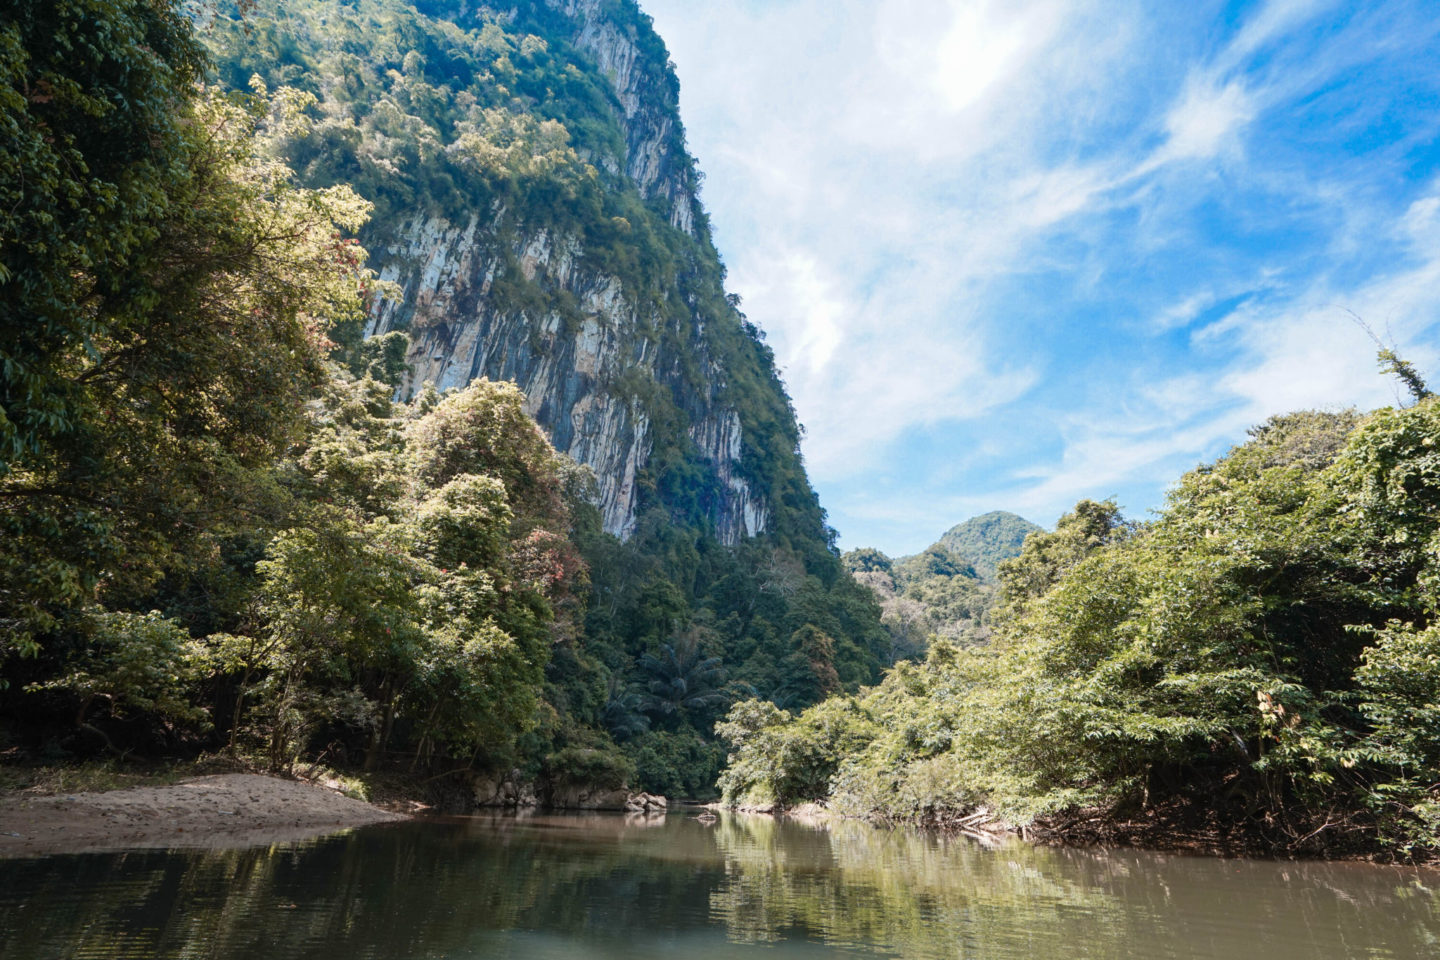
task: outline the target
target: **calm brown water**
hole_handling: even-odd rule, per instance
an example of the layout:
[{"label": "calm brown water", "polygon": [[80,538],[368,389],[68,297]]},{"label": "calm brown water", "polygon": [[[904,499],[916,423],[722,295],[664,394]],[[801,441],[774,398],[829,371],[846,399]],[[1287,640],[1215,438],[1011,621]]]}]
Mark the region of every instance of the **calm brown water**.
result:
[{"label": "calm brown water", "polygon": [[912,831],[879,831],[856,823],[825,830],[755,818],[728,818],[713,826],[674,814],[647,824],[618,816],[485,818],[379,827],[308,843],[226,852],[140,852],[0,862],[0,958],[207,958],[213,960],[488,958],[577,958],[864,957],[887,956],[976,960],[1079,960],[1083,958],[1206,958],[1280,960],[1440,957],[1440,874],[1349,864],[1299,864],[1037,849],[1017,843],[996,851]]}]

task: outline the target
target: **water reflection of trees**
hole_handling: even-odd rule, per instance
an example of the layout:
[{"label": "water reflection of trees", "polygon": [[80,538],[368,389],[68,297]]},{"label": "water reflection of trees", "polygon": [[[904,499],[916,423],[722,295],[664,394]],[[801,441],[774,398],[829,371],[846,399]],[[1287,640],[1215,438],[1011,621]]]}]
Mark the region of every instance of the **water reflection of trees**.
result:
[{"label": "water reflection of trees", "polygon": [[570,823],[563,827],[481,821],[369,831],[298,846],[198,853],[139,853],[0,862],[0,951],[7,960],[56,957],[386,958],[430,957],[464,949],[491,934],[523,925],[618,937],[683,911],[686,901],[704,903],[710,886],[681,860],[658,860],[635,870],[635,838],[652,832],[645,824],[605,817],[603,830]]},{"label": "water reflection of trees", "polygon": [[715,828],[716,843],[726,862],[726,880],[711,896],[711,911],[737,941],[770,942],[800,935],[838,945],[867,945],[909,957],[1029,958],[1230,957],[1264,955],[1267,959],[1434,956],[1440,943],[1440,914],[1433,889],[1440,876],[1363,865],[1220,860],[1153,855],[1137,851],[1102,851],[1037,848],[1017,841],[990,851],[968,840],[909,830],[886,831],[847,821],[821,830],[759,818],[728,818]]},{"label": "water reflection of trees", "polygon": [[1344,865],[1263,863],[1040,849],[1017,843],[991,852],[966,841],[906,830],[889,832],[847,822],[822,830],[760,818],[725,817],[712,827],[678,816],[656,823],[612,818],[535,817],[525,821],[473,820],[367,831],[304,845],[209,853],[142,853],[0,862],[0,955],[10,960],[50,957],[387,958],[494,955],[505,931],[543,931],[555,937],[547,951],[641,955],[636,938],[663,939],[693,934],[724,948],[816,942],[913,957],[1020,958],[1216,957],[1264,955],[1266,959],[1437,955],[1440,914],[1421,874]]},{"label": "water reflection of trees", "polygon": [[[875,945],[911,956],[1047,956],[1030,950],[1040,942],[1070,943],[1083,927],[1087,949],[1056,956],[1110,956],[1105,950],[1124,945],[1114,931],[1124,911],[1112,895],[1043,869],[1044,852],[1018,843],[993,852],[968,841],[909,831],[882,831],[857,823],[841,823],[825,831],[748,818],[728,820],[716,829],[717,844],[726,856],[726,883],[710,897],[712,911],[738,940],[771,941],[798,931],[836,945]],[[1026,950],[1006,951],[1019,936]]]}]

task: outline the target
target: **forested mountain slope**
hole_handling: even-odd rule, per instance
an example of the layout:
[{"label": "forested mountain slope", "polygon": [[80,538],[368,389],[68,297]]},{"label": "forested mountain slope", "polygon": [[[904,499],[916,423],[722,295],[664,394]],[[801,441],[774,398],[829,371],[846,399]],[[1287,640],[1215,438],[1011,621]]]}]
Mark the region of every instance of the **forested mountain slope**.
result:
[{"label": "forested mountain slope", "polygon": [[723,293],[723,272],[697,199],[698,175],[685,147],[677,106],[678,88],[663,45],[634,4],[571,0],[485,6],[384,0],[257,3],[242,20],[217,19],[211,28],[220,79],[232,89],[245,89],[253,76],[316,94],[318,123],[287,151],[292,164],[310,184],[346,183],[378,206],[362,238],[381,277],[399,282],[403,296],[376,306],[365,333],[405,330],[412,338],[403,390],[410,396],[427,380],[442,390],[482,377],[515,380],[558,449],[595,470],[605,530],[628,539],[646,510],[661,509],[681,522],[712,525],[722,544],[770,530],[799,541],[824,540],[823,522],[797,458],[798,431],[767,350]]},{"label": "forested mountain slope", "polygon": [[969,519],[957,525],[942,535],[935,545],[964,558],[983,579],[993,579],[996,575],[999,563],[1019,555],[1026,537],[1034,533],[1043,532],[1043,528],[1013,513],[1002,511],[994,511]]},{"label": "forested mountain slope", "polygon": [[[762,337],[725,292],[677,109],[678,84],[649,21],[630,0],[537,0],[499,5],[361,0],[77,3],[21,4],[4,19],[8,116],[39,145],[23,172],[36,187],[12,207],[29,261],[7,264],[11,305],[3,399],[21,431],[3,433],[4,570],[18,572],[0,596],[6,673],[0,713],[23,720],[26,743],[63,751],[189,749],[263,750],[277,766],[317,753],[374,766],[469,766],[554,786],[624,782],[674,794],[709,792],[723,755],[710,730],[731,701],[756,694],[800,705],[877,679],[890,651],[873,598],[845,575],[799,453],[799,428]],[[229,223],[239,252],[170,276],[169,266],[216,245]],[[25,325],[35,306],[81,320],[74,328]],[[34,268],[67,243],[75,255],[45,276]],[[66,179],[77,160],[99,172],[91,183]],[[44,150],[56,137],[75,148],[62,164]],[[205,309],[170,316],[198,289]],[[422,466],[464,454],[454,470]]]},{"label": "forested mountain slope", "polygon": [[932,637],[968,644],[986,640],[990,634],[990,614],[995,602],[997,564],[1020,555],[1025,538],[1044,529],[1012,513],[996,511],[966,520],[947,531],[939,540],[917,555],[893,559],[870,547],[847,552],[841,560],[854,579],[874,592],[881,604],[883,624],[891,636],[891,660],[912,659],[923,654]]},{"label": "forested mountain slope", "polygon": [[[222,83],[237,89],[259,76],[267,86],[291,85],[316,96],[314,127],[287,145],[286,157],[308,185],[347,184],[377,205],[362,240],[381,279],[396,282],[400,296],[374,305],[363,332],[374,337],[402,331],[411,339],[400,394],[413,395],[427,382],[444,391],[483,377],[514,380],[556,449],[594,470],[601,531],[579,534],[593,585],[583,636],[552,661],[553,702],[560,714],[630,741],[650,788],[702,791],[720,758],[708,731],[731,686],[790,702],[811,702],[839,686],[873,682],[890,652],[873,601],[844,575],[799,454],[799,428],[762,337],[723,291],[724,272],[696,193],[700,177],[685,147],[676,80],[663,44],[633,1],[543,0],[497,5],[364,0],[255,3],[242,18],[216,19],[208,33]],[[664,699],[694,670],[714,659],[703,694],[688,703]],[[683,783],[670,775],[678,767],[695,770]]]}]

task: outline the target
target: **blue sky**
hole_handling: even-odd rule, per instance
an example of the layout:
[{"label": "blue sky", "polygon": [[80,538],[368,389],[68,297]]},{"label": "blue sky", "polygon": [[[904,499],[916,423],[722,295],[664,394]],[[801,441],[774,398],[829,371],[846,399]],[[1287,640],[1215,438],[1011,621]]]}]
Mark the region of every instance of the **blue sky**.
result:
[{"label": "blue sky", "polygon": [[1376,373],[1375,347],[1349,315],[1353,312],[1437,380],[1440,373],[1440,3],[1289,0],[1249,3],[1098,0],[642,0],[678,65],[689,144],[707,175],[703,195],[731,281],[751,319],[766,330],[803,425],[808,470],[845,548],[872,544],[894,555],[917,551],[959,520],[992,509],[1009,509],[1049,526],[1080,497],[1114,497],[1135,517],[1157,507],[1178,474],[1243,440],[1246,427],[1287,409],[1394,404],[1397,388]]}]

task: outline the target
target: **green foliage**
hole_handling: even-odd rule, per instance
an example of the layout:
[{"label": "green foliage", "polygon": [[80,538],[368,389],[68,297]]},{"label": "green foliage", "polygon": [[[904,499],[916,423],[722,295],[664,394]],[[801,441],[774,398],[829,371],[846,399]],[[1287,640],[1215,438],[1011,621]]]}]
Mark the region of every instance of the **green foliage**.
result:
[{"label": "green foliage", "polygon": [[462,476],[487,476],[499,481],[515,509],[521,535],[528,535],[533,525],[556,525],[568,520],[567,488],[568,473],[575,468],[555,452],[535,423],[522,411],[523,396],[513,383],[495,383],[482,379],[441,401],[434,409],[414,421],[411,430],[412,470],[418,481],[437,489]]},{"label": "green foliage", "polygon": [[[652,514],[642,519],[636,536],[626,544],[596,531],[577,534],[577,542],[589,565],[592,585],[580,649],[610,692],[592,713],[579,712],[578,719],[606,729],[637,751],[632,741],[647,730],[645,756],[639,756],[638,786],[661,792],[670,784],[703,780],[691,771],[648,778],[666,755],[690,765],[692,756],[701,756],[712,772],[700,795],[707,794],[724,753],[684,746],[694,737],[706,738],[711,724],[738,697],[761,695],[785,704],[810,704],[839,687],[874,682],[888,642],[869,593],[842,575],[827,586],[792,553],[757,539],[730,550]],[[583,700],[584,675],[568,675],[566,700],[573,703]],[[666,737],[676,737],[675,750],[658,745]]]},{"label": "green foliage", "polygon": [[[537,725],[549,649],[572,632],[584,584],[583,565],[567,540],[574,473],[524,414],[514,386],[478,383],[457,394],[397,406],[389,396],[406,354],[403,334],[363,344],[356,338],[363,297],[379,288],[363,268],[364,250],[338,232],[358,229],[370,207],[345,186],[300,189],[276,151],[312,135],[313,94],[256,81],[250,99],[223,99],[192,86],[200,61],[184,20],[168,4],[61,4],[6,22],[7,66],[41,56],[46,69],[19,79],[41,84],[7,105],[31,112],[15,121],[41,130],[26,164],[48,148],[65,151],[70,171],[115,169],[122,187],[87,180],[66,195],[73,221],[52,224],[78,252],[51,260],[33,243],[16,263],[60,272],[18,278],[6,295],[42,296],[77,328],[18,326],[29,301],[7,305],[9,368],[29,377],[25,403],[64,406],[64,428],[13,433],[0,486],[0,573],[5,649],[37,657],[6,671],[24,681],[24,704],[70,704],[75,725],[107,742],[131,718],[201,737],[210,714],[233,749],[262,749],[277,767],[316,745],[374,764],[400,746],[413,762],[458,756],[508,764],[518,738]],[[129,115],[101,101],[118,76],[133,87]],[[97,218],[84,189],[115,205],[110,222]],[[331,349],[361,380],[325,367]],[[54,50],[93,52],[68,62]]]},{"label": "green foliage", "polygon": [[1372,726],[1374,732],[1341,763],[1383,767],[1388,774],[1376,782],[1366,799],[1391,840],[1405,855],[1435,850],[1440,844],[1440,800],[1435,791],[1435,771],[1440,769],[1440,629],[1433,625],[1435,607],[1431,605],[1432,625],[1422,630],[1399,622],[1379,632],[1375,643],[1365,651],[1363,664],[1357,672],[1361,713]]},{"label": "green foliage", "polygon": [[29,685],[28,692],[62,691],[77,703],[75,725],[99,735],[112,750],[114,746],[105,733],[91,723],[91,710],[102,701],[110,718],[140,717],[150,720],[202,727],[207,723],[206,711],[192,701],[193,685],[204,666],[203,650],[181,625],[155,611],[143,615],[120,612],[91,611],[82,624],[84,647],[59,676]]},{"label": "green foliage", "polygon": [[[121,260],[127,294],[117,298],[103,292],[112,255],[99,256],[93,277],[77,265],[72,279],[90,290],[66,317],[84,317],[85,332],[32,341],[42,328],[7,310],[5,343],[43,358],[45,387],[29,391],[25,403],[64,403],[63,429],[33,432],[0,474],[0,653],[37,654],[46,635],[65,628],[66,611],[105,595],[109,604],[137,603],[166,571],[205,562],[223,539],[281,508],[268,467],[305,426],[299,399],[322,380],[327,326],[357,314],[368,277],[362,250],[339,238],[338,230],[358,227],[369,207],[346,188],[315,191],[295,187],[286,168],[267,155],[268,132],[292,121],[293,103],[283,92],[272,105],[258,99],[247,107],[184,88],[171,91],[176,138],[146,235]],[[15,369],[40,370],[37,359],[18,361]],[[6,291],[32,289],[34,283],[16,280]]]},{"label": "green foliage", "polygon": [[600,76],[576,69],[567,52],[483,9],[474,14],[452,9],[423,12],[416,4],[385,0],[367,0],[341,5],[308,1],[251,3],[243,16],[223,6],[208,32],[222,84],[239,89],[257,74],[269,85],[295,86],[323,98],[322,116],[315,126],[289,143],[288,158],[308,183],[345,183],[380,203],[378,215],[385,224],[416,208],[460,219],[499,200],[543,217],[545,212],[601,202],[597,169],[581,157],[621,156],[624,141],[611,112],[611,96]]},{"label": "green foliage", "polygon": [[714,739],[692,729],[683,727],[675,731],[650,731],[628,741],[623,745],[624,753],[634,761],[636,773],[631,785],[639,785],[645,790],[667,796],[706,799],[715,797],[717,776],[725,761],[725,751]]},{"label": "green foliage", "polygon": [[644,713],[646,695],[641,692],[638,685],[627,681],[621,676],[611,675],[608,681],[605,701],[600,712],[600,723],[612,736],[621,741],[649,730],[650,720]]},{"label": "green foliage", "polygon": [[719,689],[724,677],[720,658],[703,656],[699,632],[692,629],[671,643],[663,644],[659,654],[645,654],[639,662],[641,669],[650,676],[647,695],[641,701],[642,709],[662,715],[678,714],[703,710],[722,700],[725,694]]},{"label": "green foliage", "polygon": [[1113,501],[1098,502],[1082,499],[1072,512],[1059,520],[1055,531],[1027,538],[1018,556],[999,565],[997,569],[1002,588],[1002,612],[1012,615],[1019,613],[1031,601],[1042,596],[1075,566],[1097,550],[1124,537],[1128,529]]},{"label": "green foliage", "polygon": [[873,548],[859,548],[848,552],[842,556],[842,562],[847,572],[853,575],[859,573],[891,573],[893,566],[893,561],[882,552]]},{"label": "green foliage", "polygon": [[1410,856],[1436,847],[1440,653],[1434,626],[1440,570],[1440,407],[1429,397],[1408,408],[1369,415],[1304,413],[1271,419],[1225,458],[1185,475],[1154,522],[1125,523],[1112,504],[1083,501],[1050,532],[1031,535],[1018,558],[1000,565],[1005,616],[991,645],[966,651],[936,643],[923,665],[901,664],[861,699],[832,701],[886,720],[883,726],[856,741],[820,786],[777,791],[789,755],[824,748],[816,723],[829,703],[797,716],[733,717],[727,735],[741,745],[724,777],[729,796],[771,793],[780,802],[824,796],[846,811],[880,817],[942,819],[983,805],[1016,823],[1093,806],[1118,819],[1144,807],[1204,806],[1222,823],[1258,833],[1277,848],[1326,848],[1326,844],[1383,845]]},{"label": "green foliage", "polygon": [[261,633],[278,652],[259,686],[272,763],[286,764],[303,734],[337,721],[366,733],[367,764],[380,762],[397,727],[407,732],[412,757],[481,755],[495,765],[513,760],[516,739],[535,725],[557,606],[564,607],[583,580],[582,567],[564,537],[569,524],[564,492],[566,466],[521,411],[521,397],[512,385],[479,381],[433,405],[394,406],[373,381],[338,381],[328,391],[308,443],[294,457],[294,485],[304,504],[293,526],[277,534],[258,567]]},{"label": "green foliage", "polygon": [[1024,538],[1042,529],[1011,513],[995,512],[971,519],[951,529],[937,542],[918,554],[893,560],[871,547],[848,552],[841,560],[854,580],[874,593],[881,605],[882,623],[890,635],[889,662],[921,658],[934,637],[964,643],[984,642],[990,637],[992,614],[998,595],[994,579],[997,563],[1019,556]]},{"label": "green foliage", "polygon": [[606,750],[584,747],[568,747],[548,755],[545,760],[545,775],[548,782],[554,785],[570,785],[607,790],[624,789],[635,777],[635,765],[629,758],[612,750]]},{"label": "green foliage", "polygon": [[[403,333],[398,331],[362,340],[356,340],[359,324],[346,324],[348,329],[332,332],[332,338],[341,345],[340,358],[351,374],[358,378],[367,378],[395,389],[399,387],[407,368],[406,356],[410,339]],[[348,343],[345,334],[351,334]]]},{"label": "green foliage", "polygon": [[796,718],[765,701],[747,701],[736,704],[724,721],[716,725],[716,732],[732,746],[728,764],[718,783],[726,802],[748,805],[786,805],[825,795],[841,761],[872,740],[878,729],[875,716],[848,697],[836,697],[814,706]]},{"label": "green foliage", "polygon": [[1378,358],[1383,372],[1391,374],[1401,381],[1407,388],[1413,401],[1417,403],[1429,398],[1432,394],[1423,378],[1412,364],[1401,358],[1392,349],[1384,348],[1380,350]]},{"label": "green foliage", "polygon": [[977,576],[974,569],[962,556],[939,545],[935,545],[914,556],[902,559],[893,569],[895,577],[904,584],[939,578],[949,579],[959,576],[973,578]]},{"label": "green foliage", "polygon": [[24,457],[42,454],[92,415],[92,403],[76,376],[98,361],[103,339],[125,339],[166,291],[153,288],[173,227],[186,221],[186,190],[176,191],[174,179],[191,180],[202,145],[189,124],[191,86],[202,68],[203,55],[178,8],[160,0],[59,0],[47,3],[17,0],[0,13],[0,104],[5,146],[0,158],[0,369],[0,477]]},{"label": "green foliage", "polygon": [[[94,618],[155,609],[200,644],[183,692],[215,720],[173,727],[285,765],[313,750],[336,762],[442,764],[454,758],[545,775],[550,759],[625,746],[640,786],[706,795],[722,758],[708,728],[736,697],[756,692],[801,705],[877,679],[888,648],[872,599],[844,576],[798,452],[800,435],[768,350],[723,289],[724,273],[701,213],[691,234],[672,227],[667,200],[643,197],[626,176],[626,114],[604,73],[572,44],[575,22],[546,3],[522,2],[504,14],[397,0],[215,4],[197,14],[215,59],[208,77],[236,93],[223,97],[194,85],[207,65],[175,3],[22,5],[0,22],[6,120],[22,149],[3,158],[27,189],[8,200],[3,268],[6,333],[0,438],[9,448],[0,476],[0,654],[31,653],[5,674],[61,710],[84,698],[85,640]],[[606,386],[648,416],[655,448],[637,481],[642,518],[627,544],[600,533],[585,474],[555,454],[510,387],[483,383],[447,397],[428,389],[400,404],[407,337],[362,338],[368,297],[400,294],[365,271],[363,246],[341,234],[361,229],[366,246],[385,246],[417,214],[495,213],[497,248],[541,227],[575,239],[584,269],[615,278],[641,315],[664,382],[637,375]],[[719,481],[690,436],[696,396],[738,411],[744,439],[739,473],[770,509],[770,533],[731,551],[716,542]],[[633,67],[648,107],[666,120],[666,184],[690,196],[698,183],[676,110],[678,91],[663,45],[632,2],[606,10],[641,53]],[[512,256],[489,290],[501,308],[578,321],[574,295],[526,280]],[[13,717],[39,701],[17,692],[0,706]],[[120,721],[81,713],[102,735]],[[597,573],[591,590],[576,543]]]},{"label": "green foliage", "polygon": [[[603,386],[648,418],[653,448],[637,478],[638,530],[624,545],[580,521],[575,537],[595,578],[583,630],[547,670],[547,700],[560,716],[558,730],[605,729],[622,739],[702,736],[735,695],[753,690],[789,702],[811,703],[836,686],[875,682],[889,650],[874,604],[844,576],[799,454],[799,430],[768,350],[724,289],[724,271],[700,214],[692,234],[673,227],[667,194],[693,195],[698,181],[678,116],[678,88],[663,45],[633,2],[607,4],[605,19],[640,52],[628,71],[641,98],[642,117],[620,103],[605,72],[577,46],[577,20],[546,2],[520,2],[505,11],[393,0],[267,2],[238,17],[227,7],[208,32],[219,80],[233,87],[252,82],[299,88],[316,98],[306,109],[313,122],[284,140],[282,153],[309,185],[347,184],[376,203],[376,215],[363,237],[371,248],[387,247],[420,214],[479,224],[475,240],[503,264],[487,291],[487,308],[503,314],[581,322],[573,293],[526,277],[515,255],[516,241],[542,230],[573,243],[577,270],[615,280],[640,317],[639,343],[620,345],[659,358],[655,377],[636,369]],[[697,397],[736,410],[743,424],[740,475],[770,509],[770,529],[761,541],[728,551],[716,541],[722,486],[692,437]],[[663,133],[662,188],[645,198],[624,172],[634,148],[626,132],[653,119]],[[699,629],[708,637],[704,659],[719,658],[699,694],[678,691],[681,678],[656,672],[666,650]],[[358,325],[335,333],[351,373],[395,383],[391,348],[360,341]],[[451,432],[492,429],[455,413]],[[503,477],[511,497],[527,498],[516,477]],[[512,424],[496,424],[507,443],[521,437]],[[493,475],[487,463],[466,467]]]}]

